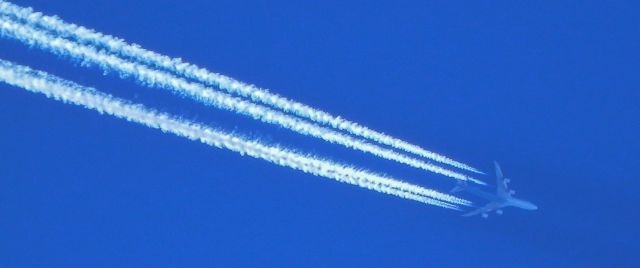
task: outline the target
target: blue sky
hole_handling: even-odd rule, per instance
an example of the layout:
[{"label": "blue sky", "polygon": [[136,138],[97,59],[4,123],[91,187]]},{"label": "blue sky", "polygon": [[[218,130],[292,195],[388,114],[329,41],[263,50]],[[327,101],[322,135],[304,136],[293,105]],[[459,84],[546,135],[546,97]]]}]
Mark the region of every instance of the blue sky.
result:
[{"label": "blue sky", "polygon": [[[459,213],[345,185],[211,147],[52,100],[2,84],[0,88],[0,232],[0,267],[223,266],[353,266],[410,267],[495,266],[632,267],[637,261],[638,188],[640,95],[638,85],[640,26],[633,2],[563,1],[464,3],[409,1],[324,1],[317,3],[294,1],[94,1],[17,1],[13,2],[140,44],[149,49],[174,56],[336,114],[473,165],[491,173],[491,162],[498,159],[518,196],[535,202],[541,209],[532,213],[508,208],[503,216],[492,215],[489,219],[459,217]],[[344,149],[223,111],[208,108],[184,98],[63,59],[12,40],[1,39],[0,58],[28,65],[100,90],[226,130],[371,169],[443,191],[453,186],[452,180]]]}]

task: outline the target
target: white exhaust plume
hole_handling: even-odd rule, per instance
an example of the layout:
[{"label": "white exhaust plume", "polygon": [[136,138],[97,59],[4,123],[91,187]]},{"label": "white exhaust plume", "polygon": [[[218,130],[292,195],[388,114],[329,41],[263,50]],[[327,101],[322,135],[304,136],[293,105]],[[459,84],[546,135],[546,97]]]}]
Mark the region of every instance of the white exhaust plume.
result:
[{"label": "white exhaust plume", "polygon": [[319,126],[281,112],[213,90],[197,83],[193,83],[165,72],[160,71],[99,51],[92,47],[78,44],[63,38],[54,37],[42,31],[15,22],[5,17],[0,22],[0,34],[7,36],[63,56],[68,56],[81,61],[86,64],[94,64],[108,71],[115,71],[124,76],[130,76],[144,84],[170,89],[181,94],[185,94],[204,103],[235,112],[250,116],[255,119],[260,120],[266,123],[276,124],[294,131],[365,152],[414,167],[419,168],[460,180],[468,180],[480,184],[486,183],[473,178],[396,152],[392,150],[383,148]]},{"label": "white exhaust plume", "polygon": [[181,119],[146,108],[142,105],[129,103],[125,101],[97,91],[92,88],[83,87],[72,82],[61,79],[43,72],[33,70],[27,67],[0,60],[0,81],[32,92],[44,94],[50,98],[77,105],[143,125],[219,148],[223,148],[256,158],[262,159],[275,164],[288,167],[318,176],[329,178],[342,182],[384,193],[429,204],[452,209],[459,209],[457,205],[470,205],[469,201],[415,185],[403,182],[366,171],[357,169],[318,158],[301,154],[278,147],[266,145],[258,141],[252,141],[213,129],[209,127]]},{"label": "white exhaust plume", "polygon": [[0,0],[0,14],[10,15],[34,27],[38,27],[53,32],[59,36],[75,39],[78,42],[91,45],[136,61],[171,72],[178,75],[195,80],[208,85],[216,86],[228,92],[249,98],[254,101],[262,103],[313,121],[320,124],[325,124],[337,129],[345,131],[353,135],[362,137],[442,163],[458,168],[481,174],[485,173],[463,163],[451,159],[447,157],[427,150],[420,147],[341,118],[298,102],[293,101],[263,89],[205,69],[189,63],[184,62],[178,58],[171,58],[152,51],[147,50],[135,44],[129,44],[124,40],[100,33],[82,26],[68,23],[54,16],[46,16],[29,8],[25,8]]}]

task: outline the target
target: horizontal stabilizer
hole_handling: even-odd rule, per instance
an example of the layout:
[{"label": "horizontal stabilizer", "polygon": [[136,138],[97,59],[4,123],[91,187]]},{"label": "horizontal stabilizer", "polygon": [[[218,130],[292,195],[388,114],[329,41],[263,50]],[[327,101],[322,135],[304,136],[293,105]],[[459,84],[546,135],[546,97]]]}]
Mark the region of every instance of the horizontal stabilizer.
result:
[{"label": "horizontal stabilizer", "polygon": [[467,188],[467,182],[458,180],[456,186],[450,190],[450,193],[455,193],[463,191]]}]

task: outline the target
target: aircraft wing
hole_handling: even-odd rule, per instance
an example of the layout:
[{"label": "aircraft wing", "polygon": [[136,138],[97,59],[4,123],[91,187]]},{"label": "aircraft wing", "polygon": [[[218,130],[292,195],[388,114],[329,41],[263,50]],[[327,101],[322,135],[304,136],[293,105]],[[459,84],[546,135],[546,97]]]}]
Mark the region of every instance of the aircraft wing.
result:
[{"label": "aircraft wing", "polygon": [[500,196],[505,197],[509,197],[512,195],[508,192],[510,191],[507,188],[506,182],[499,164],[495,161],[494,162],[496,175],[497,195]]},{"label": "aircraft wing", "polygon": [[497,202],[491,202],[486,205],[470,212],[468,212],[460,216],[462,216],[467,217],[489,212],[500,207],[500,204]]},{"label": "aircraft wing", "polygon": [[504,177],[501,169],[500,166],[497,161],[494,161],[494,163],[496,174],[496,178],[501,180]]}]

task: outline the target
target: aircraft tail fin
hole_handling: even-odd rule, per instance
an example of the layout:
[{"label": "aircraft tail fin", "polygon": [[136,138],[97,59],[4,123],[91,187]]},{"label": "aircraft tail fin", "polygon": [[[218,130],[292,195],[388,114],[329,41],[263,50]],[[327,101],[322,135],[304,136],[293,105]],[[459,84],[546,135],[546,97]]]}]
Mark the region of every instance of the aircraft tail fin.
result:
[{"label": "aircraft tail fin", "polygon": [[456,185],[452,190],[451,188],[450,193],[455,193],[463,191],[467,188],[467,182],[459,180],[458,180]]}]

